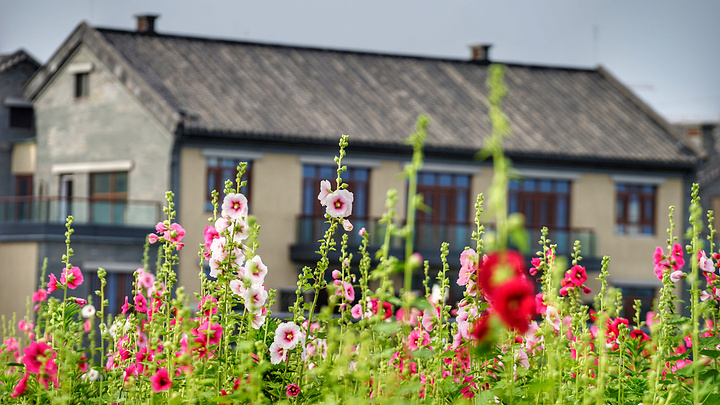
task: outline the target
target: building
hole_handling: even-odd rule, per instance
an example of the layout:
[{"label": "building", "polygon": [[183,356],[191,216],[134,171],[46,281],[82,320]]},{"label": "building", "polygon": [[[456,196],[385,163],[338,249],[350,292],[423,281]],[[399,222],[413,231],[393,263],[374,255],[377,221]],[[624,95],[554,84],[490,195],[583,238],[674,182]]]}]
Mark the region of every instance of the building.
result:
[{"label": "building", "polygon": [[[457,271],[459,254],[470,242],[475,196],[487,190],[492,178],[492,164],[474,158],[490,131],[486,85],[488,47],[477,47],[468,61],[341,51],[161,34],[155,30],[155,16],[139,16],[136,31],[96,28],[82,22],[27,85],[26,94],[35,107],[35,148],[34,195],[74,201],[70,210],[65,204],[61,212],[71,212],[105,242],[76,246],[76,262],[86,273],[103,266],[125,283],[128,272],[138,266],[143,244],[137,234],[151,232],[166,189],[175,191],[179,222],[188,230],[179,268],[180,283],[196,292],[201,268],[195,247],[200,245],[210,213],[209,192],[233,175],[236,162],[246,161],[250,210],[261,226],[259,253],[270,270],[266,283],[282,293],[294,287],[301,267],[315,261],[314,251],[322,223],[317,196],[321,179],[334,177],[333,159],[340,134],[350,134],[348,182],[356,196],[352,221],[373,231],[373,224],[385,210],[386,189],[398,189],[401,212],[406,203],[406,186],[398,177],[411,152],[404,142],[419,114],[429,114],[431,121],[419,187],[433,211],[419,216],[417,250],[435,266],[439,261],[439,241],[450,241],[452,270]],[[522,178],[512,185],[509,198],[511,209],[525,214],[534,239],[541,224],[549,227],[561,253],[567,253],[574,239],[582,239],[584,263],[590,271],[598,270],[601,255],[612,256],[610,283],[623,288],[629,299],[641,297],[648,305],[658,285],[650,262],[655,246],[665,244],[666,207],[673,205],[683,214],[700,153],[603,68],[587,69],[507,64],[505,80],[509,92],[502,105],[514,132],[504,145]],[[42,252],[25,274],[37,275]],[[50,256],[53,272],[61,256]],[[83,249],[94,253],[81,258]]]}]

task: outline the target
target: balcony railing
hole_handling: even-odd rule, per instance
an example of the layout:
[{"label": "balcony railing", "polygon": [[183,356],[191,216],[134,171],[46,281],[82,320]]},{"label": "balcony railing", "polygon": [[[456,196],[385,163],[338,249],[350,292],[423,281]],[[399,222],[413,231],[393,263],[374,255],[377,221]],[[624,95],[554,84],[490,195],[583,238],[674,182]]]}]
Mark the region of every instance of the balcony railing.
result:
[{"label": "balcony railing", "polygon": [[162,210],[162,204],[154,201],[124,200],[94,200],[86,198],[66,198],[58,197],[30,196],[28,197],[0,197],[0,223],[17,222],[40,223],[64,223],[68,215],[73,215],[75,224],[134,226],[144,226],[153,225],[161,220]]},{"label": "balcony railing", "polygon": [[[474,223],[417,223],[415,229],[415,249],[420,250],[438,250],[443,242],[448,242],[452,249],[462,249],[466,246],[473,246],[471,236],[476,227]],[[571,253],[576,240],[581,242],[583,256],[595,256],[596,236],[593,229],[567,228],[549,230],[548,238],[557,246],[556,254],[566,256]],[[298,219],[297,240],[298,244],[312,244],[323,238],[327,225],[325,218],[303,216]],[[359,245],[362,240],[358,235],[356,231],[364,227],[370,232],[370,245],[376,246],[383,243],[386,229],[374,219],[351,219],[354,225],[354,231],[349,233],[348,245]],[[527,246],[529,246],[531,254],[539,249],[540,230],[528,230]],[[401,247],[402,243],[399,238],[392,238],[390,247]],[[486,233],[494,232],[494,225],[486,225],[485,229]]]}]

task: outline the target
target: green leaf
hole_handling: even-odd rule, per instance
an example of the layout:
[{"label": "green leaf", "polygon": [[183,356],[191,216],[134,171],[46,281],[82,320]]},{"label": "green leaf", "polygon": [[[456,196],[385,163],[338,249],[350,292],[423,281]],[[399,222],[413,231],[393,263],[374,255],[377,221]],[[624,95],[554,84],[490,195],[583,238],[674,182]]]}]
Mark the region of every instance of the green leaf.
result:
[{"label": "green leaf", "polygon": [[401,325],[397,322],[390,322],[388,323],[381,323],[375,326],[375,328],[376,332],[386,334],[392,334],[398,331]]}]

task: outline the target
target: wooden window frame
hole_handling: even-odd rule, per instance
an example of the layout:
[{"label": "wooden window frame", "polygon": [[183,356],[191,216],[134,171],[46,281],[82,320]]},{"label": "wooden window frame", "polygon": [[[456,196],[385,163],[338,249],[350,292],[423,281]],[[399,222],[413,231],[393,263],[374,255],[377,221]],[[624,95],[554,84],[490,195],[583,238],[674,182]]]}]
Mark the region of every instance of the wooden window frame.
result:
[{"label": "wooden window frame", "polygon": [[[616,214],[616,232],[620,234],[633,235],[655,235],[657,229],[656,225],[657,201],[657,186],[649,184],[638,184],[616,183],[616,202],[615,206]],[[639,198],[639,220],[634,222],[629,219],[630,203],[633,197]],[[649,202],[652,208],[650,215],[646,214],[644,207]],[[649,186],[652,191],[645,191]],[[649,227],[650,231],[645,231],[646,227]],[[622,205],[622,210],[618,209]],[[623,190],[618,189],[623,187]]]},{"label": "wooden window frame", "polygon": [[[215,182],[215,189],[218,193],[218,205],[221,206],[224,196],[225,181],[230,179],[234,182],[237,176],[238,170],[238,165],[245,160],[237,159],[209,156],[206,160],[205,193],[205,208],[206,212],[212,212],[213,208],[212,203],[212,193],[213,189],[210,188],[211,180]],[[241,193],[247,198],[249,208],[251,205],[251,183],[253,166],[252,161],[247,161],[247,166],[245,171],[241,180],[247,182],[245,187],[241,189]],[[223,173],[228,170],[232,171],[232,179]],[[231,161],[232,164],[225,166],[223,160]],[[217,159],[218,163],[214,165],[210,163],[213,159]]]}]

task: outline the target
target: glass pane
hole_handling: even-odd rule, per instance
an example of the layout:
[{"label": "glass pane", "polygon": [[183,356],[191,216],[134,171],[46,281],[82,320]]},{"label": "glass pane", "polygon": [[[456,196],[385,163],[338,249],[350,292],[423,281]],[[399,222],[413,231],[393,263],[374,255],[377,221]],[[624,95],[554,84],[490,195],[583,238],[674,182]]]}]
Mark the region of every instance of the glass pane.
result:
[{"label": "glass pane", "polygon": [[650,185],[647,185],[642,187],[642,191],[643,193],[647,193],[649,194],[654,193],[654,186]]},{"label": "glass pane", "polygon": [[315,178],[315,166],[305,165],[303,167],[303,177],[306,178]]},{"label": "glass pane", "polygon": [[123,224],[124,222],[126,208],[126,204],[124,203],[119,203],[115,202],[113,208],[113,221],[111,221],[115,224]]},{"label": "glass pane", "polygon": [[440,174],[438,177],[438,182],[440,186],[448,187],[452,186],[452,177],[454,177],[450,174]]},{"label": "glass pane", "polygon": [[640,205],[639,196],[635,194],[631,194],[629,199],[628,210],[628,223],[638,223],[640,220]]},{"label": "glass pane", "polygon": [[329,166],[324,166],[320,167],[320,177],[323,179],[329,179],[327,180],[335,179],[337,176],[336,168]]},{"label": "glass pane", "polygon": [[353,216],[358,217],[366,217],[367,213],[366,194],[362,188],[358,192],[354,193],[353,209]]},{"label": "glass pane", "polygon": [[556,183],[556,188],[557,192],[562,193],[568,193],[569,191],[570,182],[568,181],[559,181],[557,182]]},{"label": "glass pane", "polygon": [[115,173],[115,185],[114,192],[119,193],[127,193],[128,191],[128,179],[127,172],[121,172],[119,173]]},{"label": "glass pane", "polygon": [[548,193],[552,192],[552,181],[550,180],[540,180],[539,183],[539,191],[546,193]]},{"label": "glass pane", "polygon": [[568,216],[567,201],[563,198],[558,198],[557,203],[557,217],[556,222],[559,227],[568,227]]},{"label": "glass pane", "polygon": [[518,211],[518,199],[516,194],[510,194],[508,204],[509,202],[509,213],[517,213]]},{"label": "glass pane", "polygon": [[354,179],[357,181],[368,181],[369,174],[369,170],[367,169],[354,169],[353,171],[354,175]]},{"label": "glass pane", "polygon": [[509,189],[512,190],[518,190],[519,188],[519,182],[516,180],[510,180],[509,183]]},{"label": "glass pane", "polygon": [[626,185],[621,183],[618,183],[616,186],[617,191],[621,192],[626,191]]},{"label": "glass pane", "polygon": [[651,199],[644,199],[644,220],[648,221],[652,219],[653,217],[653,203]]},{"label": "glass pane", "polygon": [[214,157],[208,157],[206,160],[206,165],[209,167],[213,167],[218,166],[218,158]]},{"label": "glass pane", "polygon": [[456,217],[455,220],[460,223],[467,221],[468,210],[467,203],[467,194],[464,192],[458,192],[457,195]]},{"label": "glass pane", "polygon": [[523,182],[522,187],[523,185],[523,190],[528,191],[534,191],[536,187],[536,181],[533,179],[525,179]]},{"label": "glass pane", "polygon": [[460,187],[469,187],[470,177],[469,175],[457,175],[456,178],[456,185]]},{"label": "glass pane", "polygon": [[100,224],[111,224],[111,207],[109,202],[105,201],[101,201],[99,202],[92,202],[92,219],[93,223]]},{"label": "glass pane", "polygon": [[237,163],[236,160],[228,158],[222,158],[221,163],[222,167],[227,168],[231,168],[235,169],[237,167]]},{"label": "glass pane", "polygon": [[616,219],[619,220],[623,220],[625,217],[624,206],[624,202],[621,198],[617,198],[617,214]]},{"label": "glass pane", "polygon": [[435,177],[434,173],[420,173],[419,180],[420,184],[427,185],[434,185],[435,183]]},{"label": "glass pane", "polygon": [[106,194],[111,192],[110,185],[110,173],[92,173],[92,188],[93,194]]},{"label": "glass pane", "polygon": [[303,215],[311,215],[314,210],[314,203],[321,203],[317,200],[317,196],[319,193],[319,184],[317,185],[317,189],[311,186],[315,183],[307,181],[304,182],[305,186],[303,192]]}]

